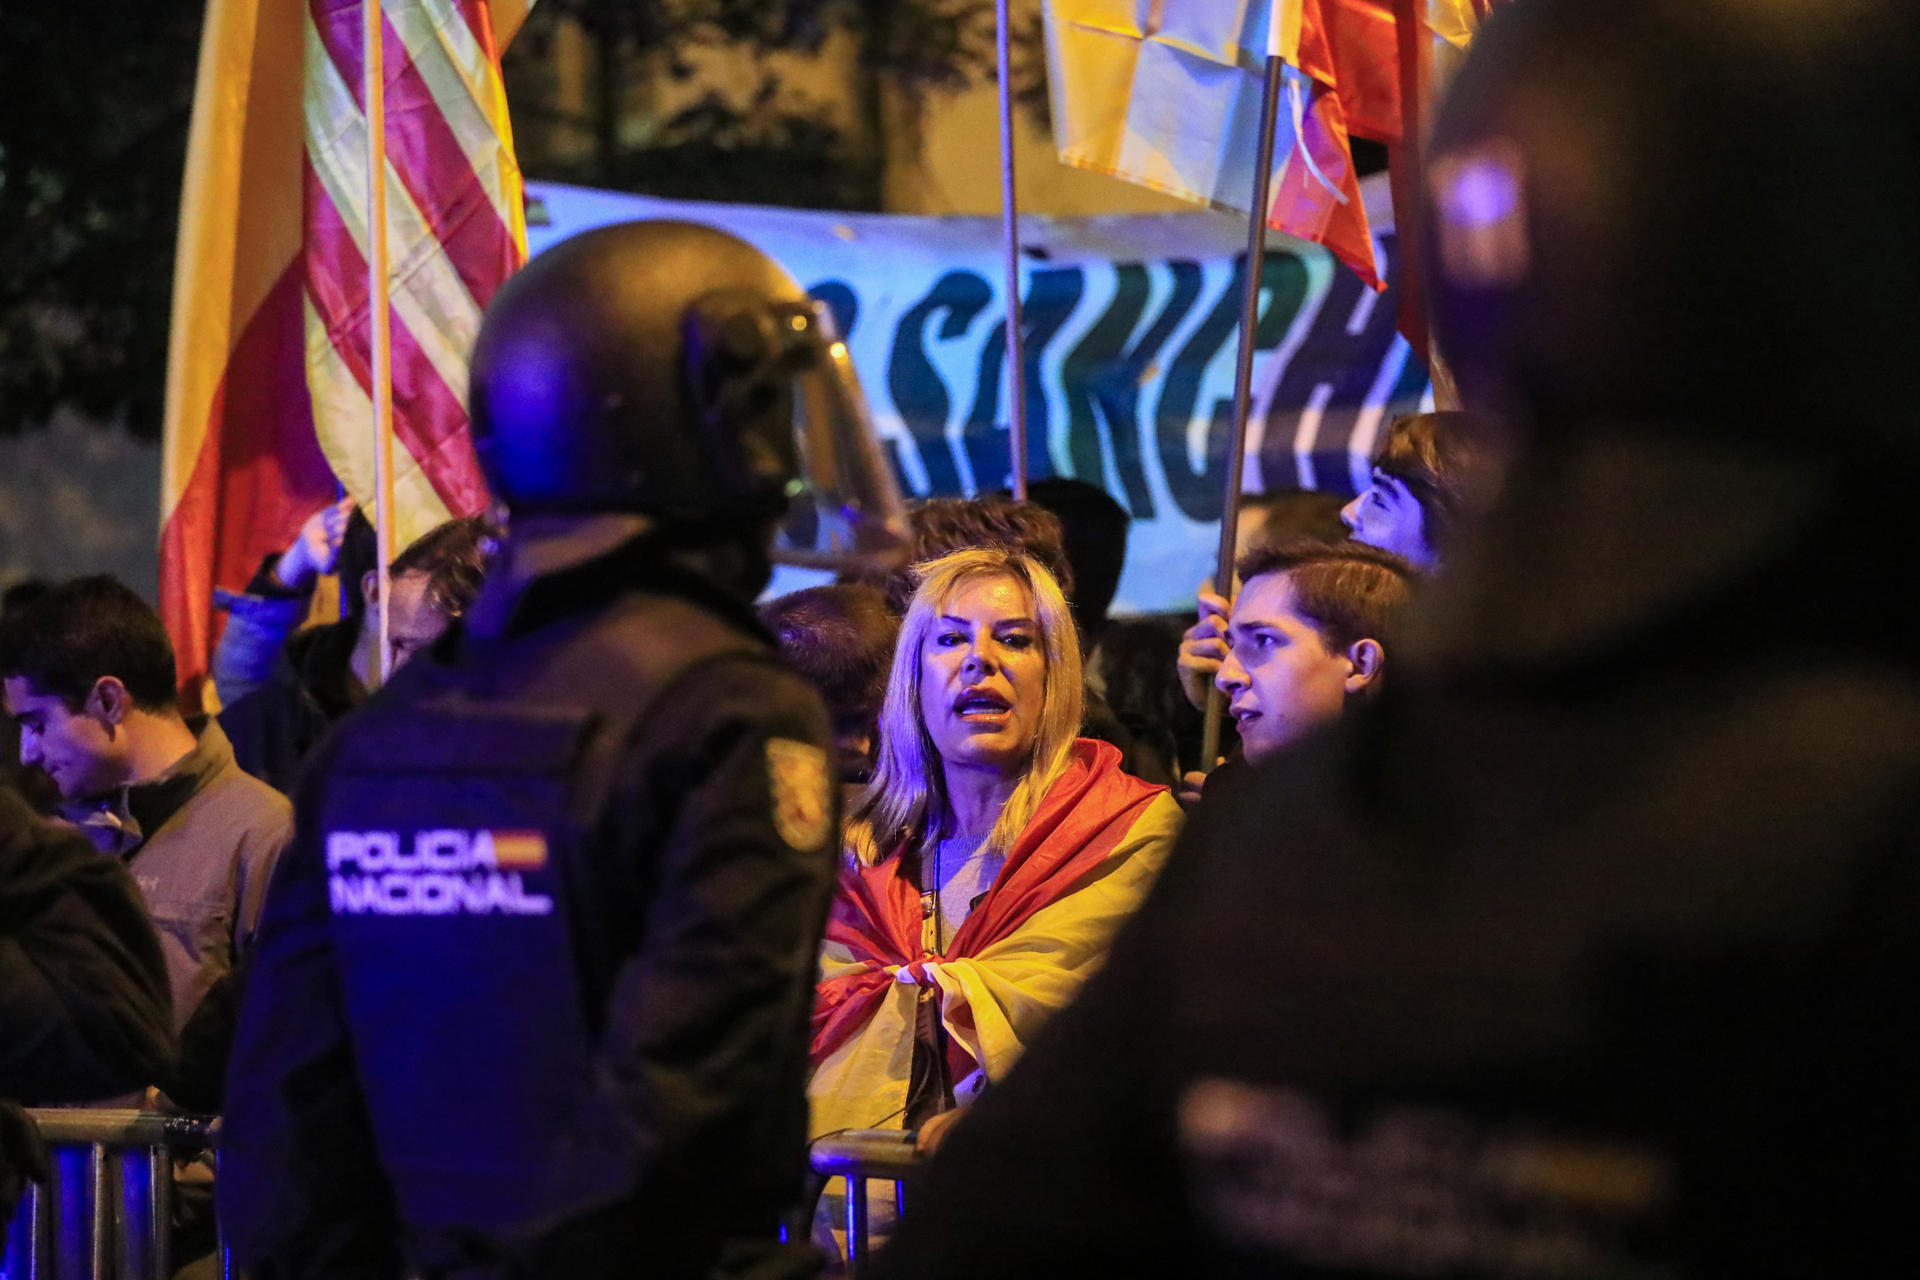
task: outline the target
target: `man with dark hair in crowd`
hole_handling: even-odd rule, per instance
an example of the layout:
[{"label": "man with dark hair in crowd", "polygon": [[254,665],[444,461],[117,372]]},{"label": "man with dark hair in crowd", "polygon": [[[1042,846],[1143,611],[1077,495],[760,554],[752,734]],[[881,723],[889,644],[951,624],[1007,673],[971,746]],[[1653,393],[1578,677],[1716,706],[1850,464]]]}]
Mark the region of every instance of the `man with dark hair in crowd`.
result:
[{"label": "man with dark hair in crowd", "polygon": [[4,1251],[7,1224],[24,1177],[46,1178],[46,1159],[28,1119],[13,1104],[43,1105],[94,1100],[137,1089],[170,1073],[173,1046],[166,965],[134,883],[123,866],[97,853],[79,833],[41,820],[0,778],[0,1251]]},{"label": "man with dark hair in crowd", "polygon": [[1299,537],[1273,546],[1256,546],[1242,556],[1235,571],[1242,584],[1223,628],[1223,657],[1214,676],[1237,735],[1238,749],[1211,774],[1194,769],[1184,776],[1180,799],[1196,804],[1202,792],[1244,772],[1245,766],[1265,759],[1382,691],[1388,655],[1398,649],[1396,637],[1410,598],[1414,569],[1398,555],[1351,540],[1330,543]]},{"label": "man with dark hair in crowd", "polygon": [[182,1106],[216,1110],[232,1024],[237,983],[252,944],[273,865],[291,835],[291,809],[284,796],[240,770],[216,721],[186,721],[178,710],[173,652],[158,615],[128,587],[102,574],[61,584],[0,627],[0,667],[8,713],[20,729],[22,761],[43,766],[61,792],[63,811],[101,850],[125,862],[146,900],[169,970],[174,1018],[182,1042],[179,1071],[161,1084]]},{"label": "man with dark hair in crowd", "polygon": [[[1486,506],[1499,482],[1500,451],[1485,420],[1455,411],[1412,414],[1396,420],[1374,465],[1370,484],[1337,512],[1353,540],[1398,555],[1423,574],[1439,570],[1444,552],[1463,524]],[[1178,665],[1182,687],[1194,706],[1203,706],[1223,652],[1223,635],[1230,604],[1203,582],[1197,596],[1199,618],[1183,635]]]},{"label": "man with dark hair in crowd", "polygon": [[[378,683],[380,659],[377,614],[377,570],[366,569],[355,586],[364,607],[341,621],[297,632],[287,639],[266,682],[223,710],[219,718],[241,767],[279,790],[290,790],[301,763],[335,721],[366,698],[367,690]],[[479,593],[494,529],[482,518],[470,517],[447,521],[427,532],[394,558],[389,571],[389,646],[394,671],[455,626]]]},{"label": "man with dark hair in crowd", "polygon": [[1920,238],[1920,8],[1908,1],[1522,0],[1495,11],[1451,85],[1429,144],[1429,299],[1466,405],[1498,416],[1522,443],[1501,494],[1436,578],[1379,702],[1270,760],[1197,814],[1157,886],[1096,978],[946,1142],[877,1277],[1274,1276],[1383,1280],[1406,1277],[1884,1277],[1920,1274],[1912,1208],[1920,1189],[1920,1027],[1920,652],[1897,585],[1920,468]]},{"label": "man with dark hair in crowd", "polygon": [[864,784],[871,774],[877,742],[877,721],[901,620],[878,589],[860,582],[813,587],[782,596],[759,607],[761,623],[772,633],[785,661],[820,693],[832,721],[840,780],[847,784]]},{"label": "man with dark hair in crowd", "polygon": [[1373,463],[1371,483],[1339,512],[1355,540],[1398,554],[1422,571],[1435,571],[1461,523],[1485,506],[1497,481],[1495,457],[1484,426],[1465,412],[1441,411],[1404,416],[1392,424],[1385,447]]},{"label": "man with dark hair in crowd", "polygon": [[1298,541],[1256,548],[1243,555],[1236,569],[1242,582],[1226,630],[1227,654],[1214,679],[1226,697],[1247,762],[1258,763],[1340,715],[1347,707],[1381,692],[1387,661],[1410,595],[1412,567],[1399,557],[1363,544]]}]

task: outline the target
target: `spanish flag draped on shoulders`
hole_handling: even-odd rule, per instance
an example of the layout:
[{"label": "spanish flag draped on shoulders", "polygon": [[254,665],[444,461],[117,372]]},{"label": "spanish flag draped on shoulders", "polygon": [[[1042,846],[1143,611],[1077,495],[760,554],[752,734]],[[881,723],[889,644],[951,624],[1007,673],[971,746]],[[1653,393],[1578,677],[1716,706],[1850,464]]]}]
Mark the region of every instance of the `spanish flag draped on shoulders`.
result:
[{"label": "spanish flag draped on shoulders", "polygon": [[811,1132],[815,1135],[856,1128],[900,1127],[910,1083],[918,990],[932,988],[950,1041],[950,1069],[956,1081],[980,1067],[990,1081],[1002,1077],[1041,1023],[1072,1000],[1100,962],[1114,933],[1145,897],[1177,834],[1183,816],[1168,791],[1122,773],[1118,749],[1106,743],[1081,738],[985,893],[941,955],[922,947],[922,890],[914,881],[912,850],[904,840],[871,866],[846,858],[826,931],[812,1033]]}]

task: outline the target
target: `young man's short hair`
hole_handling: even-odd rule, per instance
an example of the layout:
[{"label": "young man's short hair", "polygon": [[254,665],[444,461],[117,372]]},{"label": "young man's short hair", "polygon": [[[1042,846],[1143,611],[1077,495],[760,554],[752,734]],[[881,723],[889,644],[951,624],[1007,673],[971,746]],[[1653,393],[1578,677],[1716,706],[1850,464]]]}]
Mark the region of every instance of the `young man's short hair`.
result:
[{"label": "young man's short hair", "polygon": [[139,709],[153,713],[177,708],[176,665],[170,641],[159,616],[140,596],[109,574],[76,578],[53,587],[23,609],[8,615],[0,631],[0,677],[24,679],[39,693],[58,697],[71,711],[80,711],[99,679],[109,676],[119,679]]},{"label": "young man's short hair", "polygon": [[482,516],[446,520],[418,538],[390,562],[390,576],[397,578],[410,573],[423,573],[428,577],[427,601],[449,618],[461,618],[477,597],[484,581],[488,560],[500,532]]},{"label": "young man's short hair", "polygon": [[900,624],[879,588],[866,584],[852,583],[807,588],[772,600],[759,608],[761,621],[773,635],[786,662],[819,691],[831,715],[836,733],[871,732],[882,704]]},{"label": "young man's short hair", "polygon": [[1443,549],[1461,520],[1482,503],[1492,464],[1481,427],[1470,414],[1457,411],[1438,411],[1405,416],[1392,423],[1385,447],[1375,462],[1376,469],[1403,484],[1421,509],[1427,545]]},{"label": "young man's short hair", "polygon": [[1340,542],[1349,536],[1340,514],[1348,499],[1336,493],[1298,489],[1273,489],[1259,494],[1241,494],[1240,506],[1244,521],[1257,521],[1250,530],[1243,524],[1244,547],[1248,550],[1263,543],[1276,543],[1292,539],[1311,538],[1329,542]]},{"label": "young man's short hair", "polygon": [[971,499],[935,497],[909,512],[912,539],[907,566],[895,571],[881,584],[893,612],[903,616],[920,579],[915,567],[961,550],[983,547],[1026,552],[1045,567],[1070,601],[1074,590],[1072,570],[1065,551],[1063,530],[1059,518],[1040,504],[1003,497],[987,496]]},{"label": "young man's short hair", "polygon": [[51,589],[52,584],[40,578],[28,578],[16,582],[5,589],[4,593],[0,593],[0,618],[13,614],[27,607],[45,595]]},{"label": "young man's short hair", "polygon": [[1391,653],[1398,624],[1418,573],[1404,557],[1354,541],[1329,542],[1301,538],[1256,546],[1242,556],[1235,570],[1243,584],[1258,576],[1277,573],[1287,574],[1296,611],[1313,626],[1330,652],[1342,650],[1363,639],[1374,639]]}]

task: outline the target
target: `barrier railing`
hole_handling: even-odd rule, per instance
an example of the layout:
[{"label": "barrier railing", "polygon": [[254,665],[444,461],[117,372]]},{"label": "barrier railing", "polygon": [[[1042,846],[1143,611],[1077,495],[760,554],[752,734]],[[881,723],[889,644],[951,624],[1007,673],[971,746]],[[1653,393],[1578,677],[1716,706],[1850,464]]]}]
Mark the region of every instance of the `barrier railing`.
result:
[{"label": "barrier railing", "polygon": [[894,1182],[896,1214],[904,1218],[907,1184],[924,1162],[915,1149],[915,1132],[897,1130],[849,1130],[818,1138],[810,1145],[810,1164],[815,1175],[845,1179],[845,1275],[854,1280],[867,1257],[869,1242],[868,1180]]},{"label": "barrier railing", "polygon": [[[0,1280],[166,1280],[172,1273],[171,1238],[175,1183],[174,1154],[214,1148],[218,1141],[218,1121],[143,1110],[30,1110],[48,1148],[50,1179],[46,1186],[30,1183],[9,1229],[4,1255],[0,1255]],[[231,1279],[225,1247],[220,1250],[220,1276]]]},{"label": "barrier railing", "polygon": [[[5,1251],[0,1256],[0,1280],[166,1280],[172,1274],[171,1231],[176,1154],[216,1148],[219,1134],[218,1121],[142,1110],[30,1110],[49,1151],[50,1179],[47,1185],[29,1184],[8,1231]],[[895,1130],[854,1130],[817,1139],[810,1147],[810,1165],[818,1176],[845,1179],[846,1275],[855,1278],[867,1257],[869,1242],[868,1181],[893,1182],[897,1212],[905,1214],[906,1186],[924,1163],[914,1148],[914,1133]],[[218,1271],[223,1280],[233,1280],[230,1262],[222,1241]]]}]

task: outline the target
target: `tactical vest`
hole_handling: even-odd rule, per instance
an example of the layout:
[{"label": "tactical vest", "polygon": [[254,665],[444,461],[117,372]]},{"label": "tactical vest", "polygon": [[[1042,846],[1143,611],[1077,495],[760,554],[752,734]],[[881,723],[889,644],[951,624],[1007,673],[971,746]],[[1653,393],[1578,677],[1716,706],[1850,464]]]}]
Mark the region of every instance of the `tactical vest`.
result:
[{"label": "tactical vest", "polygon": [[[649,850],[610,850],[601,839],[616,767],[661,693],[696,667],[723,657],[771,654],[746,634],[682,600],[629,597],[595,619],[474,651],[470,661],[451,667],[418,661],[349,725],[329,764],[319,806],[337,965],[372,1130],[409,1231],[418,1239],[530,1240],[569,1217],[618,1201],[630,1192],[643,1157],[642,1138],[608,1094],[608,1066],[598,1053],[605,992],[619,963],[638,944],[644,892],[614,872],[649,862]],[[609,933],[609,914],[631,926]]]}]

